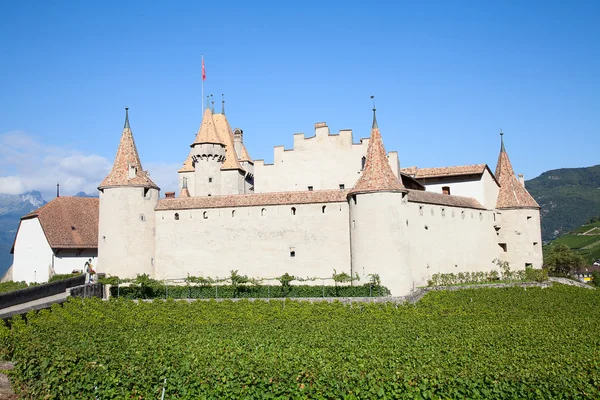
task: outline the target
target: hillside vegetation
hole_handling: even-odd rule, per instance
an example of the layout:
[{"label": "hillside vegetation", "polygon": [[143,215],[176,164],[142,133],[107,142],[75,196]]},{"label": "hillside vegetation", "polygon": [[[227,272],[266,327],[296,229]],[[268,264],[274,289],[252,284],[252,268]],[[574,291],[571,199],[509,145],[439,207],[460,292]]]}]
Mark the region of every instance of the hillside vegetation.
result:
[{"label": "hillside vegetation", "polygon": [[[165,398],[191,399],[288,398],[350,399],[375,398],[483,398],[487,399],[600,398],[600,291],[559,285],[544,289],[535,287],[430,292],[417,305],[315,303],[289,301],[198,301],[190,303],[172,300],[135,303],[130,300],[71,299],[64,306],[29,314],[26,320],[14,319],[11,330],[0,327],[0,354],[15,360],[15,370],[11,377],[24,398],[49,399],[88,398],[114,399],[133,398],[158,399],[165,389]],[[577,312],[584,303],[586,312]]]},{"label": "hillside vegetation", "polygon": [[600,214],[600,165],[583,168],[567,168],[547,171],[537,177],[526,182],[526,188],[541,206],[542,224],[542,236],[544,241],[549,241],[584,224],[591,218]]},{"label": "hillside vegetation", "polygon": [[586,224],[567,233],[553,241],[552,243],[563,244],[567,246],[576,253],[581,255],[589,265],[600,258],[600,221],[596,222]]}]

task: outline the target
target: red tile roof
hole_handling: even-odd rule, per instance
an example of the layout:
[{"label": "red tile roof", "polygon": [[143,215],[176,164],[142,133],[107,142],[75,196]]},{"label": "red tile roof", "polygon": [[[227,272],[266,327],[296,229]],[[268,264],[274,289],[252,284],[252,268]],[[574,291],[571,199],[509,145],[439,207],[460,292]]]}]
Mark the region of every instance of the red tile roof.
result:
[{"label": "red tile roof", "polygon": [[409,190],[408,195],[408,201],[410,202],[443,205],[455,207],[477,209],[485,210],[485,208],[474,198],[450,195],[447,195],[439,193],[416,190]]},{"label": "red tile roof", "polygon": [[21,220],[38,218],[49,244],[51,248],[56,249],[72,248],[83,249],[98,248],[98,240],[99,198],[68,197],[58,197],[43,206],[28,214],[22,217]]},{"label": "red tile roof", "polygon": [[198,132],[196,137],[192,145],[197,144],[208,143],[225,145],[223,140],[218,133],[216,125],[213,116],[212,111],[208,108],[206,108],[203,115],[201,125]]},{"label": "red tile roof", "polygon": [[232,129],[225,115],[223,114],[214,114],[213,118],[217,132],[225,145],[226,153],[226,157],[221,169],[226,170],[234,169],[243,170],[235,150],[234,143],[234,137]]},{"label": "red tile roof", "polygon": [[367,151],[366,160],[363,172],[354,186],[351,190],[349,194],[365,193],[383,191],[390,191],[397,192],[406,191],[406,189],[398,178],[394,174],[390,166],[375,116],[375,109],[374,112],[374,117]]},{"label": "red tile roof", "polygon": [[346,202],[347,190],[323,190],[319,191],[303,191],[271,193],[261,193],[241,195],[210,196],[194,197],[182,197],[175,199],[160,199],[155,210],[207,209],[211,208],[265,206],[276,205],[311,204],[316,203]]},{"label": "red tile roof", "polygon": [[401,169],[401,172],[414,177],[417,179],[432,178],[463,175],[482,174],[488,166],[485,164],[478,164],[474,165],[442,167],[432,168],[424,168],[410,167]]},{"label": "red tile roof", "polygon": [[[131,186],[138,187],[145,187],[159,189],[157,185],[150,179],[147,172],[143,170],[139,156],[137,151],[132,132],[129,125],[129,121],[127,116],[112,170],[105,178],[100,185],[98,189],[103,189],[113,187]],[[135,168],[136,172],[134,177],[130,179],[129,170],[131,167]]]},{"label": "red tile roof", "polygon": [[516,177],[507,153],[502,142],[496,170],[496,178],[500,185],[496,208],[501,209],[524,208],[541,208],[538,204]]}]

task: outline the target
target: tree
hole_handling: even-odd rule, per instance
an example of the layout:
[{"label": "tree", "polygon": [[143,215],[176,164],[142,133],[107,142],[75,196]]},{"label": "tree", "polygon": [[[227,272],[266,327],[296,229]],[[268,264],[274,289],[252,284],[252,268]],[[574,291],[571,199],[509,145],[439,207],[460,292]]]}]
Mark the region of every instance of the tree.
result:
[{"label": "tree", "polygon": [[567,246],[563,244],[552,244],[544,248],[544,268],[547,268],[551,275],[569,275],[576,270],[586,265],[585,259],[580,255],[574,252]]}]

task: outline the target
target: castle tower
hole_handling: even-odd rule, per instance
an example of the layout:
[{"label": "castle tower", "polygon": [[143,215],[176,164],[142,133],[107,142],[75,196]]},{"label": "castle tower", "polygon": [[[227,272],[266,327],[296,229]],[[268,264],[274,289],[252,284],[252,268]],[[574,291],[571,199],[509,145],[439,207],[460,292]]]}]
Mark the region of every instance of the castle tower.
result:
[{"label": "castle tower", "polygon": [[[192,160],[193,176],[192,183],[188,178],[187,186],[191,196],[207,196],[223,194],[221,190],[221,168],[225,160],[226,154],[225,143],[218,133],[211,109],[207,106],[203,115],[201,126],[195,139],[191,146],[192,151],[190,155]],[[183,177],[182,179],[181,187],[183,187]]]},{"label": "castle tower", "polygon": [[224,100],[221,114],[214,114],[213,117],[217,133],[222,140],[225,146],[225,159],[221,167],[221,194],[228,195],[243,194],[245,187],[244,183],[245,179],[245,171],[240,163],[236,152],[234,135],[231,127],[226,117],[224,109]]},{"label": "castle tower", "polygon": [[503,261],[509,261],[512,270],[521,270],[527,267],[541,268],[543,263],[540,217],[540,207],[526,189],[523,183],[518,180],[513,169],[504,145],[502,131],[501,134],[501,147],[495,174],[496,178],[500,185],[496,208],[501,215],[501,223],[498,232],[499,254],[498,258]]},{"label": "castle tower", "polygon": [[348,194],[350,206],[351,254],[352,274],[358,273],[362,280],[368,280],[369,274],[379,274],[383,285],[387,286],[394,295],[406,295],[414,288],[409,263],[409,243],[405,224],[407,212],[407,191],[401,182],[393,173],[388,161],[377,122],[374,107],[373,112],[373,121],[364,169],[361,176]]},{"label": "castle tower", "polygon": [[139,273],[154,276],[154,225],[155,216],[154,209],[158,201],[160,189],[150,178],[147,172],[143,170],[129,123],[127,107],[124,127],[112,170],[101,183],[99,187],[99,206],[98,271],[123,278],[128,277],[134,277]]}]

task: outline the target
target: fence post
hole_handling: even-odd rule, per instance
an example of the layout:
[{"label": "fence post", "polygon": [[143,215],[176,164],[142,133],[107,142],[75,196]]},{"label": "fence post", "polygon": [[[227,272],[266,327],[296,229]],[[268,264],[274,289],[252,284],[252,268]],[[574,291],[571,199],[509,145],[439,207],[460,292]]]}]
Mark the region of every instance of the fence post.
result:
[{"label": "fence post", "polygon": [[117,296],[119,299],[120,295],[120,279],[118,279],[117,290]]},{"label": "fence post", "polygon": [[167,294],[168,296],[167,289],[167,285],[166,280],[163,280],[165,287],[165,299],[167,299]]},{"label": "fence post", "polygon": [[215,299],[219,298],[218,297],[218,279],[219,279],[217,275],[215,285]]},{"label": "fence post", "polygon": [[161,400],[164,400],[165,395],[165,391],[167,378],[166,377],[164,381],[162,393]]},{"label": "fence post", "polygon": [[267,298],[270,299],[270,280],[268,283],[268,294]]},{"label": "fence post", "polygon": [[325,297],[324,286],[324,279],[322,279],[322,295],[323,299]]}]

